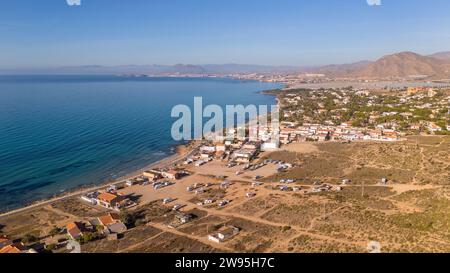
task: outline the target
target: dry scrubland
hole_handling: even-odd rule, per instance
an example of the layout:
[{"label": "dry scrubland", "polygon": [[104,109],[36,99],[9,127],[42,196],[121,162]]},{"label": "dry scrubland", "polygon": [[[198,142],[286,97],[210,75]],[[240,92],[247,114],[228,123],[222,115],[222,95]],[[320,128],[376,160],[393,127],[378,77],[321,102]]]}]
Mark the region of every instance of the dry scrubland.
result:
[{"label": "dry scrubland", "polygon": [[[450,137],[411,137],[405,143],[360,143],[342,144],[338,143],[310,144],[310,149],[301,153],[294,149],[272,153],[266,157],[295,163],[295,167],[289,171],[264,178],[265,186],[258,188],[256,197],[252,199],[235,198],[227,208],[219,209],[215,206],[197,208],[194,204],[199,198],[228,196],[232,192],[242,195],[249,187],[249,180],[237,181],[231,190],[226,192],[214,187],[202,196],[193,198],[186,210],[197,217],[191,222],[176,229],[167,229],[167,224],[175,214],[158,201],[139,207],[132,213],[138,226],[131,229],[119,240],[93,242],[83,246],[84,252],[310,252],[365,252],[369,241],[381,242],[383,252],[450,252]],[[81,217],[95,217],[105,212],[82,203],[75,198],[30,211],[0,219],[1,232],[16,237],[31,233],[44,238],[52,227],[69,220]],[[341,191],[304,194],[300,192],[282,192],[272,189],[281,178],[297,178],[297,185],[308,189],[316,180],[336,185],[345,178],[351,179],[352,183]],[[214,244],[206,239],[206,235],[226,224],[233,225],[242,229],[239,235],[223,244]],[[377,184],[383,176],[390,180],[386,187]]]}]

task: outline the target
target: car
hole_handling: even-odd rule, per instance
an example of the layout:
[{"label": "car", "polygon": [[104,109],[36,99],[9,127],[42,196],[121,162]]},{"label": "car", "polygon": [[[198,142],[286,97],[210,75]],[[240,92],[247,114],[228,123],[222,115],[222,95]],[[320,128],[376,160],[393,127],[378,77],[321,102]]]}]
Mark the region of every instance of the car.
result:
[{"label": "car", "polygon": [[204,204],[207,205],[211,204],[215,201],[211,199],[208,199],[204,201]]},{"label": "car", "polygon": [[169,197],[170,198],[167,198],[163,199],[163,203],[166,204],[170,203],[174,201],[173,199]]},{"label": "car", "polygon": [[174,205],[172,209],[173,211],[177,211],[182,208],[186,206],[186,205],[181,204],[177,204],[175,205]]},{"label": "car", "polygon": [[228,205],[230,201],[228,200],[224,200],[220,202],[219,202],[218,206],[221,207],[223,207],[227,205],[227,203]]},{"label": "car", "polygon": [[256,193],[250,192],[248,193],[246,193],[246,197],[248,198],[252,198],[256,196]]},{"label": "car", "polygon": [[196,196],[197,195],[205,193],[203,192],[205,191],[201,188],[195,191]]}]

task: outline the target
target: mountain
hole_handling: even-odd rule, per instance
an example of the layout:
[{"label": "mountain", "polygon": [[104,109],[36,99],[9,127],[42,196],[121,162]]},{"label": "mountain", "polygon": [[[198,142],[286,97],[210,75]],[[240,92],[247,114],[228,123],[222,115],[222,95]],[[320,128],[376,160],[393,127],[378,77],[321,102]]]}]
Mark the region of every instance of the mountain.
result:
[{"label": "mountain", "polygon": [[418,75],[436,76],[443,75],[445,71],[443,61],[433,58],[424,56],[411,52],[396,53],[398,54],[388,55],[383,57],[377,61],[363,68],[351,73],[353,76],[381,78],[396,77],[408,77]]},{"label": "mountain", "polygon": [[450,61],[450,51],[446,51],[448,52],[439,52],[428,56],[434,58],[441,60],[448,61]]},{"label": "mountain", "polygon": [[168,67],[162,71],[159,72],[161,73],[174,74],[207,74],[207,71],[202,66],[194,65],[190,65],[178,64],[170,67]]},{"label": "mountain", "polygon": [[341,76],[366,67],[368,65],[374,63],[370,61],[361,61],[359,62],[348,64],[334,64],[321,67],[314,72],[318,73],[325,74],[329,76],[337,76],[341,75]]},{"label": "mountain", "polygon": [[405,78],[421,76],[425,76],[431,78],[442,78],[450,76],[450,62],[443,60],[445,54],[439,54],[434,57],[424,56],[411,52],[403,52],[385,56],[374,62],[365,61],[352,64],[327,66],[320,68],[317,71],[333,77],[370,78],[397,78],[395,77]]}]

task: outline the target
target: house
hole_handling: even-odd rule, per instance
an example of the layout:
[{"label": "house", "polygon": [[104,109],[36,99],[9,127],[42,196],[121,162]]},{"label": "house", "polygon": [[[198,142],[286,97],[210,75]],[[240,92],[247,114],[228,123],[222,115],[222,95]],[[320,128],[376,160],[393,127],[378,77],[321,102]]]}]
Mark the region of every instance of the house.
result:
[{"label": "house", "polygon": [[200,148],[200,152],[201,158],[210,158],[214,157],[214,156],[216,152],[216,146],[203,146]]},{"label": "house", "polygon": [[430,132],[438,132],[442,131],[442,128],[434,123],[430,122],[428,125],[428,127],[427,127]]},{"label": "house", "polygon": [[162,175],[165,178],[173,180],[177,180],[181,178],[183,178],[182,177],[184,173],[176,170],[168,170],[170,171],[163,172]]},{"label": "house", "polygon": [[13,243],[14,242],[5,236],[0,236],[0,249]]},{"label": "house", "polygon": [[216,146],[202,146],[200,149],[201,152],[216,152]]},{"label": "house", "polygon": [[221,144],[216,144],[216,151],[219,152],[221,151],[224,152],[226,151],[226,146],[227,145],[223,144],[219,143]]},{"label": "house", "polygon": [[269,141],[271,142],[266,142],[261,146],[261,150],[264,151],[274,151],[278,149],[279,149],[279,142],[275,141]]},{"label": "house", "polygon": [[202,159],[206,159],[213,158],[216,153],[214,150],[214,152],[208,151],[203,151],[200,155],[200,156]]},{"label": "house", "polygon": [[118,214],[114,213],[108,213],[108,214],[101,216],[97,218],[99,224],[106,227],[107,226],[115,223],[120,222],[120,217]]},{"label": "house", "polygon": [[211,241],[218,243],[220,243],[226,240],[230,239],[238,234],[240,230],[239,229],[239,228],[232,226],[223,226],[215,233],[208,236],[208,239]]},{"label": "house", "polygon": [[127,187],[131,187],[139,183],[135,180],[127,180],[125,184]]},{"label": "house", "polygon": [[[97,198],[100,193],[98,192],[91,192],[81,196],[81,199],[84,201],[91,203],[93,205],[97,205]],[[108,192],[110,192],[109,190]]]},{"label": "house", "polygon": [[243,149],[250,150],[259,150],[261,146],[261,143],[258,141],[251,141],[249,142],[248,142],[243,145]]},{"label": "house", "polygon": [[67,233],[70,238],[74,240],[80,239],[83,235],[83,232],[85,232],[85,227],[83,223],[77,222],[72,222],[66,225]]},{"label": "house", "polygon": [[121,222],[117,222],[112,224],[111,224],[107,226],[107,229],[108,233],[113,234],[119,234],[123,233],[127,231],[127,227]]},{"label": "house", "polygon": [[192,220],[193,216],[194,215],[184,213],[182,212],[178,212],[175,217],[176,217],[176,218],[179,222],[183,224],[187,223]]},{"label": "house", "polygon": [[243,163],[248,163],[252,160],[255,155],[255,151],[247,150],[242,149],[244,150],[239,150],[234,152],[233,155],[233,157],[236,162]]},{"label": "house", "polygon": [[0,254],[11,254],[30,253],[37,253],[36,251],[27,247],[21,243],[12,243],[0,248]]},{"label": "house", "polygon": [[156,170],[148,170],[143,172],[143,176],[151,180],[156,180],[162,178],[161,172]]},{"label": "house", "polygon": [[109,193],[105,192],[106,193],[101,193],[101,194],[97,196],[96,200],[98,204],[108,209],[115,209],[117,210],[121,208],[121,204],[126,198],[123,196],[118,195],[113,193]]}]

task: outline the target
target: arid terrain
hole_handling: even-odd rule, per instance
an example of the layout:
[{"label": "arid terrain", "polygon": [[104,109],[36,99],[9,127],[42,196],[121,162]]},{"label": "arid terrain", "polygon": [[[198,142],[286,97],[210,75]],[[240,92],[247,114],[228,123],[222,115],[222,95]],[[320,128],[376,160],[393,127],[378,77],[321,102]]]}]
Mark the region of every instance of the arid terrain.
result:
[{"label": "arid terrain", "polygon": [[[201,167],[189,167],[194,174],[178,181],[175,185],[156,191],[148,186],[136,186],[123,189],[124,193],[133,195],[141,204],[128,212],[136,224],[117,240],[101,240],[82,245],[82,251],[87,252],[285,252],[293,253],[312,252],[367,252],[368,243],[373,242],[381,243],[381,252],[450,252],[450,136],[429,136],[424,137],[409,137],[407,141],[391,143],[361,142],[349,143],[297,143],[286,146],[281,151],[261,154],[259,160],[279,160],[293,164],[292,168],[284,172],[277,173],[273,163],[259,169],[236,175],[240,167],[227,168],[224,163],[216,160]],[[0,218],[0,232],[12,238],[21,238],[32,233],[43,242],[54,240],[49,234],[53,227],[62,226],[71,221],[97,217],[107,212],[75,198],[69,199]],[[186,205],[181,211],[194,215],[193,220],[176,228],[168,227],[175,214],[170,205],[164,205],[161,200],[167,197],[176,198],[175,202]],[[240,231],[238,235],[222,243],[209,241],[207,236],[223,225],[238,227]],[[197,195],[186,191],[186,187],[194,183],[212,183],[205,192]],[[290,189],[283,191],[279,189],[280,179],[295,179],[295,183],[289,184]],[[329,185],[332,190],[317,192],[312,191],[319,183]],[[233,184],[224,190],[218,186],[225,176]],[[200,206],[198,202],[207,199],[213,200],[213,204]],[[220,209],[217,202],[225,199],[231,202]],[[256,176],[261,176],[259,187],[252,184]],[[382,178],[387,178],[387,185],[379,184]],[[248,192],[256,193],[254,197],[245,197]],[[340,185],[344,179],[351,180],[345,185]]]}]

